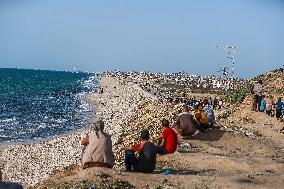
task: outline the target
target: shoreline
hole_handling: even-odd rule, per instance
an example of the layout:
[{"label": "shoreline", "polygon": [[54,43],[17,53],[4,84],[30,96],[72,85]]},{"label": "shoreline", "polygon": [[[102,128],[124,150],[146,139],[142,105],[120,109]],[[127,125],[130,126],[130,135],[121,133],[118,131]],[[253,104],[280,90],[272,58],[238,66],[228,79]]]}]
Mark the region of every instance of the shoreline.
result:
[{"label": "shoreline", "polygon": [[152,97],[146,95],[142,89],[137,87],[134,83],[122,83],[121,79],[113,77],[103,77],[99,83],[104,89],[104,93],[100,94],[96,92],[87,95],[87,101],[95,104],[95,114],[90,118],[89,125],[76,131],[71,131],[62,135],[49,138],[22,143],[5,143],[0,144],[0,148],[2,148],[2,155],[4,166],[2,170],[3,174],[3,180],[21,183],[25,187],[32,186],[40,182],[50,175],[53,171],[62,169],[70,165],[78,164],[80,161],[82,146],[80,142],[82,138],[88,131],[90,126],[98,117],[102,117],[106,124],[105,131],[112,135],[113,147],[114,152],[116,151],[115,144],[119,144],[120,139],[123,133],[124,128],[123,127],[131,115],[133,115],[137,109],[137,103],[144,99],[149,99]]},{"label": "shoreline", "polygon": [[[91,125],[96,118],[95,118],[97,110],[97,106],[96,101],[92,100],[89,99],[89,96],[98,92],[96,91],[95,91],[88,94],[84,97],[86,102],[90,104],[91,108],[91,111],[88,111],[86,114],[87,118],[88,116],[89,121],[88,125],[81,128],[75,129],[77,130],[72,130],[62,133],[52,136],[44,138],[34,139],[30,139],[23,141],[11,141],[13,142],[8,141],[0,142],[0,148],[1,146],[12,145],[29,145],[47,142],[62,137],[69,135],[78,134],[84,132],[89,129]],[[99,84],[99,81],[98,82]]]}]

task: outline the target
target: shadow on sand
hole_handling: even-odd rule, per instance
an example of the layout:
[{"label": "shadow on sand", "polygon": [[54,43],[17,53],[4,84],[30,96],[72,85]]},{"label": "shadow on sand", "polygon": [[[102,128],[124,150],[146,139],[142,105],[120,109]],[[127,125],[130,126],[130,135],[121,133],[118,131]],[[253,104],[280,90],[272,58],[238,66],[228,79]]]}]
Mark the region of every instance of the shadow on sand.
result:
[{"label": "shadow on sand", "polygon": [[222,138],[222,137],[226,131],[217,129],[210,129],[208,130],[203,133],[201,132],[193,136],[187,137],[183,137],[184,140],[196,140],[209,141],[214,142],[212,141],[217,141]]}]

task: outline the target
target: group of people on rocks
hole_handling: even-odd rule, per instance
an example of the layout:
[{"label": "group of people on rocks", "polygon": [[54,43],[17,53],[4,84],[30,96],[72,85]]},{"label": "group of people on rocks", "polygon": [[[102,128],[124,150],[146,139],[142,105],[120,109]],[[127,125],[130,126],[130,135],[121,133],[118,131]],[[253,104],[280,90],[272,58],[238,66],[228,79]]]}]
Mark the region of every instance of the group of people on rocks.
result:
[{"label": "group of people on rocks", "polygon": [[[139,143],[132,146],[123,147],[125,157],[124,162],[127,171],[150,173],[155,170],[156,160],[157,155],[163,155],[173,153],[177,150],[178,138],[181,137],[191,136],[201,132],[203,132],[210,128],[215,128],[215,118],[212,105],[208,103],[208,99],[203,99],[205,100],[195,105],[194,113],[191,112],[189,107],[185,104],[183,106],[183,110],[177,117],[176,121],[171,124],[167,119],[162,119],[161,124],[163,126],[163,130],[160,136],[152,139],[153,142],[150,141],[150,135],[149,130],[145,129],[141,132]],[[112,145],[111,136],[104,131],[104,122],[100,120],[91,128],[92,132],[82,139],[81,144],[85,146],[83,147],[80,169],[82,170],[88,167],[101,167],[112,168],[114,165],[115,157],[112,150]],[[138,154],[138,158],[135,154],[136,151]]]},{"label": "group of people on rocks", "polygon": [[276,116],[277,120],[283,120],[284,118],[284,104],[281,97],[279,97],[275,103],[274,98],[272,95],[267,95],[266,97],[263,93],[262,85],[262,81],[260,80],[253,85],[251,90],[252,96],[252,110],[255,111],[260,112],[264,112],[268,115],[272,117]]},{"label": "group of people on rocks", "polygon": [[182,97],[184,98],[175,97],[177,98],[171,97],[167,97],[163,99],[162,98],[158,99],[160,100],[160,102],[166,101],[165,102],[174,104],[183,103],[193,108],[195,106],[199,103],[204,101],[205,98],[210,106],[212,106],[213,110],[219,110],[223,108],[224,108],[224,102],[222,98],[220,97],[215,96],[213,100],[212,97],[208,97],[202,98],[198,100],[195,96],[188,98]]},{"label": "group of people on rocks", "polygon": [[140,72],[136,72],[134,71],[130,72],[116,71],[111,72],[105,72],[104,75],[118,77],[123,80],[133,81],[138,82],[140,86],[143,90],[148,91],[148,89],[152,89],[159,93],[165,94],[165,92],[171,94],[170,90],[178,88],[178,87],[189,88],[194,92],[205,92],[230,90],[234,90],[240,88],[246,81],[245,79],[235,78],[224,78],[216,76],[210,76],[192,75],[184,72],[172,73],[162,73]]}]

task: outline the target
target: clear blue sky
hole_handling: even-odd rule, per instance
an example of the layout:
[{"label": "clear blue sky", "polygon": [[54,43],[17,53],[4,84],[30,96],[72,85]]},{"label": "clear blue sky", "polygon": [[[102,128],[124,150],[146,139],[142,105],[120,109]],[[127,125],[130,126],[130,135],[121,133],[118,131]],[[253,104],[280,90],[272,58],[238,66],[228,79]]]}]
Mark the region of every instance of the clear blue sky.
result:
[{"label": "clear blue sky", "polygon": [[236,60],[237,67],[236,74],[241,77],[251,77],[263,72],[282,66],[284,62],[284,0],[170,0],[145,0],[141,1],[129,0],[103,0],[99,1],[93,0],[0,0],[0,67],[9,67],[60,70],[73,70],[73,65],[83,71],[128,70],[162,72],[170,72],[185,71],[190,73],[211,75],[216,73],[219,67],[228,65],[225,50],[216,47],[217,44],[230,44],[234,43],[237,47]]}]

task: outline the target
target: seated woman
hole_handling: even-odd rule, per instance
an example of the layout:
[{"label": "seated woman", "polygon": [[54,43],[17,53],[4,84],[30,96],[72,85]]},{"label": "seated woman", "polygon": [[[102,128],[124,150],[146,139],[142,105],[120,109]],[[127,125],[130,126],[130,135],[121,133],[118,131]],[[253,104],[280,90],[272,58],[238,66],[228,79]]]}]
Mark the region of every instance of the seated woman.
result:
[{"label": "seated woman", "polygon": [[203,109],[203,105],[202,103],[198,103],[195,107],[195,114],[194,112],[195,123],[196,129],[202,132],[203,132],[208,129],[209,129],[209,121],[206,115],[206,114]]},{"label": "seated woman", "polygon": [[112,143],[111,136],[103,131],[104,129],[104,122],[102,121],[98,121],[92,129],[95,131],[91,133],[86,136],[81,142],[81,144],[85,146],[82,156],[82,163],[80,167],[81,170],[88,167],[101,167],[112,168],[114,164],[114,155],[112,149]]}]

